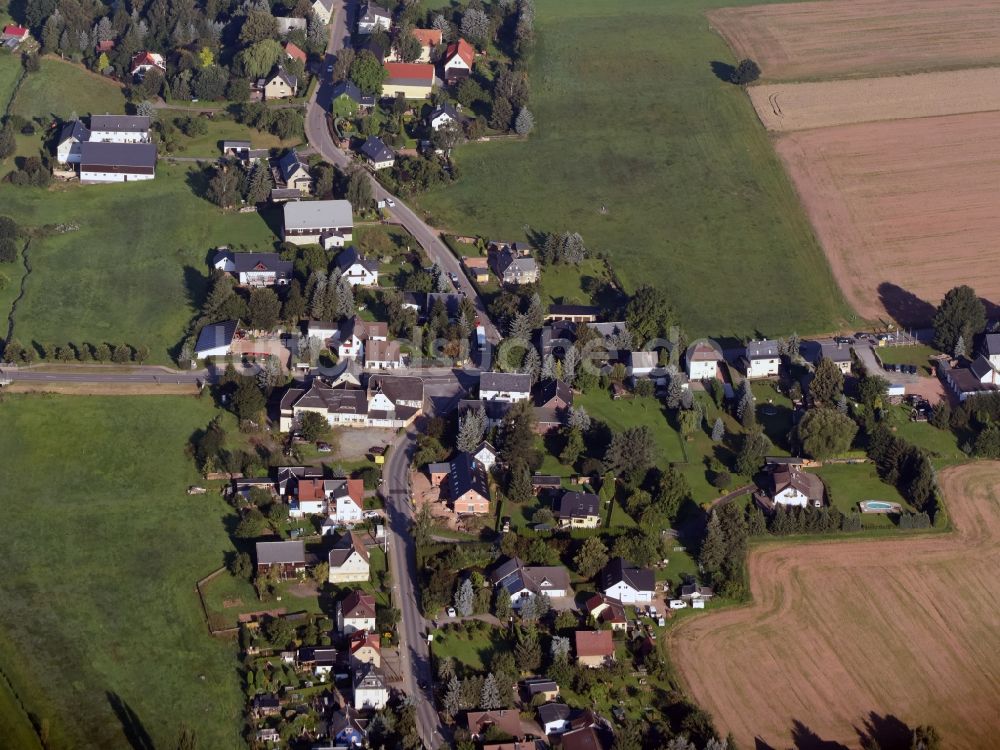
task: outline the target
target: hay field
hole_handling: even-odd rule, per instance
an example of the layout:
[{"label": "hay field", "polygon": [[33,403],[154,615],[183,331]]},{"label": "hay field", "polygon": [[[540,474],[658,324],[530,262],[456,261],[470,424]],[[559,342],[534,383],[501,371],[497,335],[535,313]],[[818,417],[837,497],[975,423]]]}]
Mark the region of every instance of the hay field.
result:
[{"label": "hay field", "polygon": [[1000,155],[995,146],[1000,139],[1000,112],[853,125],[783,134],[775,146],[790,174],[843,292],[859,315],[870,320],[887,314],[901,323],[915,325],[928,322],[943,294],[954,285],[968,283],[986,300],[1000,301],[1000,222],[996,189],[1000,182]]},{"label": "hay field", "polygon": [[994,1],[986,0],[823,0],[819,1],[719,9],[708,14],[710,24],[724,36],[739,58],[749,57],[758,61],[767,80],[808,80],[906,73],[1000,64],[1000,14]]},{"label": "hay field", "polygon": [[1000,67],[975,69],[867,79],[802,83],[765,84],[749,87],[749,94],[761,121],[768,130],[778,132],[808,129],[857,123],[939,116],[1000,110]]},{"label": "hay field", "polygon": [[693,699],[712,713],[722,734],[732,731],[741,747],[754,747],[756,738],[773,747],[826,747],[825,742],[858,746],[862,735],[875,735],[888,748],[907,724],[933,723],[951,750],[993,747],[1000,700],[1000,631],[995,627],[1000,603],[1000,581],[995,573],[1000,562],[1000,463],[969,464],[944,470],[939,477],[956,531],[951,534],[905,539],[768,545],[752,550],[749,561],[753,604],[687,620],[671,635],[672,654]]}]

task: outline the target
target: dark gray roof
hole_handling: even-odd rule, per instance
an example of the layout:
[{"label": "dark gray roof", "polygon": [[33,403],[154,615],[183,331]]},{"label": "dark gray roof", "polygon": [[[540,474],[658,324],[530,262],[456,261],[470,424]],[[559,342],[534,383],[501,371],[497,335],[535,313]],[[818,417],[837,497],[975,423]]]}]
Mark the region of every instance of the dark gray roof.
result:
[{"label": "dark gray roof", "polygon": [[486,390],[495,391],[518,392],[530,392],[531,386],[531,375],[526,373],[516,373],[482,372],[480,375],[480,391]]},{"label": "dark gray roof", "polygon": [[268,82],[276,78],[281,78],[290,88],[295,89],[297,88],[297,77],[284,70],[284,68],[279,66],[275,73],[267,79]]},{"label": "dark gray roof", "polygon": [[308,173],[309,169],[308,165],[299,158],[297,151],[293,148],[278,160],[278,166],[283,179],[287,182],[299,168],[303,169]]},{"label": "dark gray roof", "polygon": [[354,246],[347,247],[338,255],[336,260],[338,267],[341,271],[345,271],[356,263],[360,263],[365,269],[373,273],[378,271],[379,263],[376,261],[364,258]]},{"label": "dark gray roof", "polygon": [[1000,355],[1000,333],[991,333],[984,336],[982,349],[985,356]]},{"label": "dark gray roof", "polygon": [[536,406],[542,406],[556,399],[562,400],[567,406],[572,405],[574,397],[572,389],[568,384],[561,380],[555,379],[550,379],[539,385],[536,401]]},{"label": "dark gray roof", "polygon": [[421,378],[413,376],[371,374],[367,384],[368,392],[372,394],[381,391],[395,404],[401,401],[416,402],[422,402],[424,397],[424,384]]},{"label": "dark gray roof", "polygon": [[751,341],[746,346],[746,355],[748,359],[757,358],[777,358],[779,355],[777,342],[772,340],[766,340],[760,341]]},{"label": "dark gray roof", "polygon": [[582,518],[599,515],[600,507],[600,498],[595,494],[573,491],[564,493],[560,501],[556,516],[560,518]]},{"label": "dark gray roof", "polygon": [[542,677],[528,678],[523,681],[526,690],[531,695],[541,692],[550,692],[558,689],[558,684],[553,680]]},{"label": "dark gray roof", "polygon": [[456,121],[460,121],[462,117],[455,108],[454,106],[447,102],[445,102],[434,108],[428,117],[428,122],[432,121],[442,115],[446,115]]},{"label": "dark gray roof", "polygon": [[591,315],[595,316],[599,315],[601,308],[596,306],[575,304],[554,304],[549,306],[549,315],[572,315],[576,316],[585,315]]},{"label": "dark gray roof", "polygon": [[386,9],[372,2],[367,2],[361,8],[360,20],[370,23],[373,23],[376,17],[391,18],[390,12]]},{"label": "dark gray roof", "polygon": [[829,359],[835,362],[840,362],[851,361],[851,355],[850,346],[842,344],[830,343],[823,343],[821,346],[821,358]]},{"label": "dark gray roof", "polygon": [[380,138],[370,135],[361,147],[360,152],[368,159],[375,162],[380,162],[395,159],[395,154]]},{"label": "dark gray roof", "polygon": [[94,142],[81,142],[81,168],[86,169],[88,165],[94,165],[133,168],[155,168],[157,157],[157,152],[155,144],[141,143],[116,143]]},{"label": "dark gray roof", "polygon": [[978,357],[970,364],[969,369],[978,380],[982,380],[983,377],[990,373],[993,368],[988,359],[982,355]]},{"label": "dark gray roof", "polygon": [[257,564],[305,563],[305,550],[303,541],[283,541],[279,542],[256,542]]},{"label": "dark gray roof", "polygon": [[451,461],[450,470],[450,481],[452,497],[456,498],[469,490],[473,490],[486,499],[491,498],[486,474],[478,463],[474,462],[468,453],[460,453]]},{"label": "dark gray roof", "polygon": [[560,703],[547,703],[538,707],[538,714],[540,722],[544,725],[557,721],[563,721],[568,720],[571,714],[571,710],[568,705]]},{"label": "dark gray roof", "polygon": [[618,583],[623,581],[637,591],[655,591],[655,575],[651,570],[635,566],[619,557],[611,560],[604,569],[601,575],[601,589],[606,590]]},{"label": "dark gray roof", "polygon": [[237,321],[232,320],[219,323],[207,325],[200,332],[195,348],[196,355],[200,352],[209,350],[217,347],[230,345],[234,337],[237,326]]},{"label": "dark gray roof", "polygon": [[213,259],[213,265],[219,261],[223,256],[231,257],[236,273],[243,273],[257,270],[264,271],[274,271],[280,276],[290,276],[293,270],[294,262],[282,260],[278,253],[267,253],[220,251]]},{"label": "dark gray roof", "polygon": [[118,132],[148,132],[151,125],[149,116],[107,115],[90,115],[90,131]]},{"label": "dark gray roof", "polygon": [[85,142],[89,140],[90,136],[90,131],[78,120],[74,120],[64,125],[61,132],[59,142],[61,143],[71,138],[75,138],[79,142]]},{"label": "dark gray roof", "polygon": [[360,105],[369,106],[373,106],[375,102],[375,96],[372,94],[363,94],[359,88],[350,80],[346,80],[340,82],[333,87],[332,98],[335,99],[345,95]]},{"label": "dark gray roof", "polygon": [[459,402],[458,409],[459,417],[469,411],[484,410],[487,418],[492,421],[499,421],[503,419],[509,411],[513,408],[514,404],[507,401],[496,400],[484,401],[472,399],[464,399]]}]

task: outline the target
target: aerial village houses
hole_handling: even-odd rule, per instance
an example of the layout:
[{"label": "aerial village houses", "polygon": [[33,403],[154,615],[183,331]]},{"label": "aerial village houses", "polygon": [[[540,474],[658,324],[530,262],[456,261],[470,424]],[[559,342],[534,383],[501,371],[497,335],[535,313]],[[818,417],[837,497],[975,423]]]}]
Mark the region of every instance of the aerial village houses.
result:
[{"label": "aerial village houses", "polygon": [[374,596],[358,590],[352,590],[346,597],[337,604],[336,611],[337,626],[340,633],[349,636],[357,632],[374,632],[376,627],[376,609]]},{"label": "aerial village houses", "polygon": [[500,249],[490,253],[490,258],[493,265],[493,270],[503,283],[507,284],[516,285],[538,283],[540,276],[540,271],[535,260],[517,245],[504,244]]},{"label": "aerial village houses", "polygon": [[443,34],[441,30],[437,29],[412,28],[410,33],[417,39],[421,46],[421,52],[415,61],[419,63],[430,63],[432,51],[443,43]]},{"label": "aerial village houses", "polygon": [[378,27],[388,32],[391,27],[391,15],[388,10],[372,2],[366,2],[361,6],[358,17],[358,33],[364,35],[372,34]]},{"label": "aerial village houses", "polygon": [[312,12],[325,24],[329,24],[332,20],[335,0],[314,0],[311,5]]},{"label": "aerial village houses", "polygon": [[490,501],[490,493],[488,480],[485,470],[466,453],[460,453],[451,461],[450,470],[450,495],[453,509],[456,513],[461,514],[483,515],[489,513]]},{"label": "aerial village houses", "polygon": [[380,670],[369,663],[356,671],[353,685],[354,691],[354,708],[358,710],[380,710],[386,707],[389,697],[389,693],[384,676]]},{"label": "aerial village houses", "polygon": [[449,123],[460,123],[462,119],[458,112],[453,105],[447,102],[443,102],[435,107],[427,117],[427,123],[429,128],[436,132]]},{"label": "aerial village houses", "polygon": [[334,388],[317,377],[308,389],[290,388],[281,399],[279,428],[283,433],[292,430],[297,420],[305,411],[314,411],[323,415],[332,426],[401,428],[409,426],[423,410],[423,382],[420,378],[403,376],[373,374],[368,377],[367,389],[351,388]]},{"label": "aerial village houses", "polygon": [[329,572],[329,582],[336,584],[354,582],[368,582],[370,572],[370,556],[361,536],[352,530],[339,537],[328,554]]},{"label": "aerial village houses", "polygon": [[343,319],[335,328],[330,336],[321,336],[329,331],[324,327],[321,331],[318,325],[315,330],[310,323],[310,335],[315,335],[325,340],[332,339],[339,359],[363,361],[366,345],[373,342],[387,342],[388,330],[388,323],[366,321],[357,316]]},{"label": "aerial village houses", "polygon": [[521,740],[524,736],[519,712],[513,709],[500,709],[487,711],[469,711],[466,715],[466,723],[470,735],[474,740],[479,739],[492,730]]},{"label": "aerial village houses", "polygon": [[607,624],[614,631],[627,631],[627,620],[623,604],[618,600],[604,594],[595,594],[585,602],[585,608],[587,612],[594,620],[602,625]]},{"label": "aerial village houses", "polygon": [[626,561],[622,557],[617,557],[608,562],[600,576],[600,588],[604,595],[625,604],[647,604],[651,602],[655,593],[655,576],[652,570],[637,567]]},{"label": "aerial village houses", "polygon": [[366,370],[389,370],[402,368],[404,364],[404,358],[398,341],[380,341],[374,340],[365,345],[364,352],[364,366]]},{"label": "aerial village houses", "polygon": [[377,668],[381,668],[381,660],[380,639],[378,635],[361,629],[351,634],[349,641],[349,657],[351,666],[357,668],[364,664],[371,664]]},{"label": "aerial village houses", "polygon": [[801,470],[801,465],[784,461],[775,461],[766,465],[763,485],[758,492],[754,493],[754,498],[764,511],[772,511],[779,505],[789,507],[822,507],[825,495],[824,485],[820,477],[815,474]]},{"label": "aerial village houses", "polygon": [[596,528],[600,523],[600,498],[596,495],[589,493],[572,491],[564,493],[554,514],[561,528]]},{"label": "aerial village houses", "polygon": [[148,71],[152,69],[157,69],[162,73],[166,73],[166,68],[163,55],[155,52],[144,51],[133,56],[130,66],[130,73],[134,80],[138,82],[142,81]]},{"label": "aerial village houses", "polygon": [[494,400],[505,401],[512,403],[528,400],[531,395],[531,375],[518,373],[484,372],[480,374],[479,394],[481,400],[488,401]]},{"label": "aerial village houses", "polygon": [[2,34],[0,34],[0,45],[7,50],[14,51],[22,44],[30,38],[30,33],[27,28],[13,24],[8,24],[3,27]]},{"label": "aerial village houses", "polygon": [[290,59],[298,60],[304,64],[307,62],[307,56],[305,52],[292,42],[288,40],[283,46],[286,57]]},{"label": "aerial village houses", "polygon": [[551,304],[544,319],[547,322],[592,323],[597,322],[600,311],[600,307],[589,305],[567,304]]},{"label": "aerial village houses", "polygon": [[281,579],[293,578],[305,572],[306,566],[304,543],[300,541],[281,541],[279,542],[256,542],[257,575],[267,575],[271,569],[277,569]]},{"label": "aerial village houses", "polygon": [[342,247],[353,239],[353,220],[351,204],[345,200],[319,200],[315,201],[297,201],[283,204],[283,225],[282,240],[296,245],[319,244],[328,250],[332,247]]},{"label": "aerial village houses", "polygon": [[383,96],[390,97],[402,96],[406,99],[425,99],[431,95],[435,78],[433,65],[421,63],[385,63],[386,78],[383,82]]},{"label": "aerial village houses", "polygon": [[462,38],[448,46],[444,56],[443,70],[445,79],[450,86],[470,77],[475,59],[475,50],[471,44]]},{"label": "aerial village houses", "polygon": [[723,359],[722,354],[715,345],[706,340],[701,340],[692,345],[687,352],[687,373],[689,380],[696,381],[710,379],[718,377],[718,370],[719,364]]},{"label": "aerial village houses", "polygon": [[395,164],[395,154],[381,139],[376,136],[369,136],[361,147],[360,152],[367,164],[374,170],[390,168]]},{"label": "aerial village houses", "polygon": [[488,578],[495,587],[502,587],[507,590],[514,608],[518,610],[529,597],[545,594],[552,598],[560,598],[572,596],[569,572],[564,566],[526,566],[519,558],[513,557],[495,568]]},{"label": "aerial village houses", "polygon": [[282,66],[278,66],[276,70],[268,77],[257,80],[257,89],[262,93],[264,100],[270,100],[290,98],[296,96],[298,85],[297,77],[287,72]]},{"label": "aerial village houses", "polygon": [[340,117],[353,117],[361,110],[369,110],[375,106],[376,98],[374,94],[363,94],[357,86],[348,79],[335,85],[332,92],[332,104],[331,108],[334,115]]},{"label": "aerial village houses", "polygon": [[780,356],[777,341],[761,340],[747,343],[745,357],[747,378],[764,378],[778,376],[780,369]]},{"label": "aerial village houses", "polygon": [[342,251],[337,258],[337,264],[342,276],[346,278],[352,286],[371,287],[378,285],[379,267],[376,261],[361,256],[357,249],[352,246]]},{"label": "aerial village houses", "polygon": [[262,287],[284,286],[288,284],[293,275],[293,262],[283,261],[277,253],[235,253],[227,249],[221,249],[213,258],[212,267],[231,275],[236,279],[239,285],[253,288]]},{"label": "aerial village houses", "polygon": [[289,189],[296,189],[303,193],[312,193],[314,181],[307,164],[301,160],[295,148],[293,148],[280,158],[277,163],[280,184]]},{"label": "aerial village houses", "polygon": [[147,143],[111,143],[85,142],[80,145],[80,183],[85,184],[154,180],[157,160],[157,150],[155,144]]},{"label": "aerial village houses", "polygon": [[611,630],[594,631],[578,630],[575,633],[575,647],[578,664],[585,667],[596,668],[604,667],[607,663],[615,660],[615,649]]},{"label": "aerial village houses", "polygon": [[231,320],[219,323],[207,325],[200,332],[195,345],[194,354],[196,359],[212,357],[223,357],[229,354],[238,328],[238,321]]}]

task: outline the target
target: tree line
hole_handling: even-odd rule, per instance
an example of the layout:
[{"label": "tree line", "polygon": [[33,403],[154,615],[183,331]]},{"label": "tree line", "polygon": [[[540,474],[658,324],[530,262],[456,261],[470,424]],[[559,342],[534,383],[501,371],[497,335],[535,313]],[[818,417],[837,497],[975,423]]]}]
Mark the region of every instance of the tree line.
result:
[{"label": "tree line", "polygon": [[120,364],[133,362],[140,365],[149,358],[150,348],[143,344],[135,346],[123,343],[114,345],[106,343],[93,344],[86,343],[58,345],[34,342],[26,347],[16,338],[12,338],[5,346],[3,352],[4,361],[13,363],[30,364],[39,361],[116,363]]}]

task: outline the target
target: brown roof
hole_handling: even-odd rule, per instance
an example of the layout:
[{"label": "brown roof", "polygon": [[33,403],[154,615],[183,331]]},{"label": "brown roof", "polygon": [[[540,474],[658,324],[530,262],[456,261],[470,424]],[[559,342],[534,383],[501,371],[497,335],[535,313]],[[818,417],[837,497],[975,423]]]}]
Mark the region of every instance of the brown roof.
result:
[{"label": "brown roof", "polygon": [[822,481],[817,475],[783,467],[773,471],[774,488],[772,493],[775,495],[788,487],[792,487],[803,494],[811,500],[822,500],[824,495],[824,487]]},{"label": "brown roof", "polygon": [[473,712],[466,713],[467,726],[471,734],[480,735],[492,726],[496,727],[501,731],[513,737],[523,737],[523,732],[519,713],[513,709]]},{"label": "brown roof", "polygon": [[448,46],[445,57],[446,61],[450,60],[457,55],[464,61],[470,69],[473,64],[475,56],[475,51],[472,45],[463,39],[459,39],[458,42],[453,43]]},{"label": "brown roof", "polygon": [[697,361],[718,361],[722,359],[721,354],[716,347],[709,343],[704,341],[700,341],[693,346],[688,355],[688,359],[692,362]]},{"label": "brown roof", "polygon": [[300,479],[297,485],[297,493],[299,500],[315,500],[324,498],[324,483],[322,479]]},{"label": "brown roof", "polygon": [[366,562],[369,561],[369,553],[360,536],[354,532],[349,532],[339,538],[329,553],[329,563],[331,567],[338,568],[343,565],[353,552],[357,552]]},{"label": "brown roof", "polygon": [[437,29],[427,29],[413,28],[410,33],[425,47],[432,47],[441,44],[443,39],[442,31]]},{"label": "brown roof", "polygon": [[287,42],[284,47],[284,51],[289,57],[300,60],[304,63],[307,61],[307,54],[292,42]]},{"label": "brown roof", "polygon": [[341,610],[344,617],[357,618],[373,618],[376,614],[374,596],[357,590],[352,590],[343,601]]},{"label": "brown roof", "polygon": [[577,630],[575,634],[576,652],[578,657],[601,656],[612,656],[615,650],[611,631],[593,631]]},{"label": "brown roof", "polygon": [[378,635],[363,630],[354,632],[351,636],[350,641],[350,652],[354,653],[364,647],[368,646],[380,651],[380,639]]},{"label": "brown roof", "polygon": [[363,479],[347,479],[347,487],[348,495],[354,500],[358,507],[363,508],[364,488],[364,483]]},{"label": "brown roof", "polygon": [[394,340],[390,341],[370,340],[365,344],[365,358],[366,362],[398,362],[401,355],[399,342]]},{"label": "brown roof", "polygon": [[484,269],[488,270],[489,266],[488,258],[479,256],[475,256],[471,257],[465,257],[462,261],[467,268],[474,269]]}]

